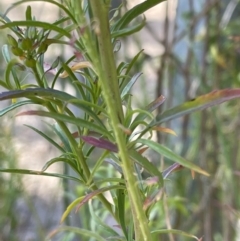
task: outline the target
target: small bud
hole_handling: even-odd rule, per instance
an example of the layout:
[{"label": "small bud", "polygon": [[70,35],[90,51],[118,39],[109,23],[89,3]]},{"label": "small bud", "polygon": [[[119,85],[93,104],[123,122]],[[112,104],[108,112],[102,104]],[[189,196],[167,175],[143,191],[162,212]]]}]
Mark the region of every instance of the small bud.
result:
[{"label": "small bud", "polygon": [[27,59],[25,61],[25,65],[30,68],[35,68],[36,64],[36,60],[32,58]]},{"label": "small bud", "polygon": [[42,54],[46,52],[48,48],[48,43],[47,45],[46,41],[45,41],[41,43],[39,47],[37,52],[38,54]]},{"label": "small bud", "polygon": [[33,46],[32,41],[32,40],[28,38],[24,39],[23,39],[21,43],[21,46],[23,50],[31,50],[32,48],[32,44]]},{"label": "small bud", "polygon": [[27,37],[25,38],[35,39],[37,36],[37,32],[36,27],[29,27],[26,32],[25,36]]},{"label": "small bud", "polygon": [[9,33],[7,36],[9,44],[13,47],[18,47],[18,44],[16,40],[15,41],[15,37],[14,39]]},{"label": "small bud", "polygon": [[12,47],[11,49],[12,53],[16,56],[23,56],[24,54],[23,50],[17,47]]},{"label": "small bud", "polygon": [[26,14],[26,20],[32,20],[31,6],[28,6],[26,10],[25,16]]}]

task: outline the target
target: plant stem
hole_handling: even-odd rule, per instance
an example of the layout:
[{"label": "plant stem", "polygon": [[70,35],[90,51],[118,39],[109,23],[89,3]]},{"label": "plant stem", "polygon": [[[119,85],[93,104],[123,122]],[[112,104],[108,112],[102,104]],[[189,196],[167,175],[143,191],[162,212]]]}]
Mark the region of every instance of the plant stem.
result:
[{"label": "plant stem", "polygon": [[[84,174],[84,176],[80,175],[84,182],[88,184],[88,181],[91,176],[91,174],[83,154],[81,149],[78,146],[76,142],[71,133],[64,122],[56,120],[61,129],[67,137],[68,139],[73,153],[76,158],[76,160],[82,169]],[[116,220],[118,222],[118,218],[113,211],[111,205],[108,201],[104,196],[103,194],[99,194],[98,196],[100,200],[107,209]],[[33,68],[33,71],[35,75],[36,79],[39,85],[41,83],[41,79],[40,76],[44,74],[41,68]],[[52,107],[51,103],[46,103],[46,107],[49,111],[50,112],[57,112],[53,106]],[[93,190],[97,190],[98,188],[95,184],[89,183],[90,186],[91,184],[91,189]]]},{"label": "plant stem", "polygon": [[[87,165],[81,149],[79,148],[78,147],[76,142],[69,131],[65,123],[61,122],[58,121],[58,123],[61,128],[67,136],[72,148],[72,150],[78,162],[81,163],[81,166],[83,169],[84,174],[85,178],[85,183],[87,183],[91,175],[91,174]],[[99,194],[98,197],[100,200],[105,206],[114,218],[118,221],[118,219],[114,213],[112,209],[111,205],[104,196],[103,194]],[[95,184],[91,186],[92,191],[93,190],[97,190],[98,188]],[[89,186],[91,184],[90,182]]]},{"label": "plant stem", "polygon": [[125,141],[124,134],[119,126],[123,117],[123,113],[119,91],[115,62],[109,27],[108,12],[108,6],[102,1],[91,0],[90,1],[94,17],[96,18],[98,28],[97,35],[99,47],[99,51],[98,62],[96,68],[98,70],[99,80],[102,86],[103,94],[108,110],[109,117],[119,150],[119,155],[121,159],[123,172],[130,201],[133,216],[135,231],[135,240],[142,241],[151,241],[151,236],[146,216],[143,210],[140,194],[136,184],[137,180],[134,174],[134,169],[129,157]]}]

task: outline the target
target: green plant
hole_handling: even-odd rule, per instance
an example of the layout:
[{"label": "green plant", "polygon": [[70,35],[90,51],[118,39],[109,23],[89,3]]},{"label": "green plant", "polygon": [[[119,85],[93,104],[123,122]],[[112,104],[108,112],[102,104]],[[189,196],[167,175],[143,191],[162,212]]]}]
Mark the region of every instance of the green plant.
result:
[{"label": "green plant", "polygon": [[[164,233],[174,233],[198,239],[194,236],[178,230],[172,230],[160,229],[152,230],[149,221],[149,216],[153,207],[162,196],[164,191],[164,180],[173,172],[185,167],[204,175],[208,173],[192,163],[186,160],[164,146],[151,140],[153,131],[167,131],[160,124],[169,120],[239,97],[240,89],[231,89],[215,91],[168,110],[155,116],[151,113],[164,102],[164,96],[160,97],[151,103],[144,109],[132,109],[130,90],[141,74],[137,73],[132,74],[131,70],[137,61],[141,51],[128,63],[122,62],[116,67],[114,53],[117,46],[117,39],[131,34],[138,31],[144,26],[145,18],[141,16],[145,11],[163,1],[161,0],[148,0],[127,11],[124,15],[117,18],[118,8],[112,20],[108,20],[110,0],[100,1],[65,1],[63,4],[50,0],[45,1],[56,6],[62,11],[63,17],[52,24],[36,20],[32,15],[30,5],[26,10],[26,21],[12,21],[5,16],[11,9],[29,1],[25,0],[16,3],[1,17],[0,29],[9,29],[13,32],[8,35],[8,45],[4,45],[2,51],[7,64],[4,80],[0,80],[0,84],[9,91],[0,94],[0,100],[12,99],[12,104],[0,112],[1,116],[24,105],[33,104],[41,108],[19,112],[16,116],[31,115],[52,118],[57,122],[49,127],[56,133],[59,139],[55,140],[34,127],[28,126],[61,151],[61,155],[47,162],[41,171],[37,170],[10,169],[2,168],[1,172],[51,176],[59,177],[68,180],[73,180],[85,188],[81,196],[72,202],[67,208],[62,217],[62,223],[73,208],[81,208],[85,203],[89,202],[89,211],[95,220],[106,232],[103,239],[100,234],[90,230],[70,227],[61,227],[53,232],[68,231],[98,240],[103,240],[107,238],[115,240],[152,240],[156,235]],[[74,48],[74,55],[65,62],[58,58],[47,69],[44,60],[46,52],[50,49],[52,44],[68,45]],[[112,227],[108,227],[98,216],[91,202],[92,198],[97,198],[101,204],[116,221],[121,228],[122,234],[118,234]],[[147,148],[151,148],[163,156],[175,162],[172,166],[162,172],[151,163],[147,158],[142,155]],[[47,168],[57,162],[63,162],[67,168],[71,168],[77,175],[71,176],[66,173],[48,173]],[[56,89],[56,83],[64,78],[76,90],[76,96],[67,93]],[[27,83],[25,77],[19,78],[21,71],[33,73],[34,81]],[[115,168],[110,177],[100,174],[110,163]],[[94,150],[99,148],[103,150],[93,165],[88,164],[95,158]],[[72,109],[72,105],[82,111],[82,115],[76,115]],[[102,194],[106,192],[110,193],[113,203]],[[47,77],[46,72],[53,73],[53,78]],[[78,80],[77,74],[82,76],[82,80]],[[143,175],[141,168],[147,173]],[[126,107],[125,113],[122,106]],[[76,61],[73,65],[69,63]],[[130,208],[131,214],[127,212]],[[140,17],[141,21],[137,23]]]}]

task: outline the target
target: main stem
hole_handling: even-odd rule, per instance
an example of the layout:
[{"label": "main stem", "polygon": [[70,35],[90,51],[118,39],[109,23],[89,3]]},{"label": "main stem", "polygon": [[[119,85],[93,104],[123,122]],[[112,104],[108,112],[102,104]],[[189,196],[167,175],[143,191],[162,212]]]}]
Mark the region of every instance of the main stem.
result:
[{"label": "main stem", "polygon": [[98,0],[91,0],[90,2],[92,7],[93,15],[96,19],[98,28],[97,35],[99,47],[99,52],[98,61],[94,63],[99,75],[99,80],[102,86],[103,94],[107,107],[109,116],[114,134],[117,143],[122,164],[122,169],[123,171],[127,189],[130,200],[133,217],[135,230],[135,240],[142,241],[151,241],[151,236],[146,216],[143,210],[140,194],[136,184],[137,180],[134,174],[134,169],[131,161],[128,155],[128,152],[125,141],[124,134],[119,127],[123,118],[123,113],[120,96],[117,76],[114,56],[109,27],[108,12],[108,7],[104,1]]}]

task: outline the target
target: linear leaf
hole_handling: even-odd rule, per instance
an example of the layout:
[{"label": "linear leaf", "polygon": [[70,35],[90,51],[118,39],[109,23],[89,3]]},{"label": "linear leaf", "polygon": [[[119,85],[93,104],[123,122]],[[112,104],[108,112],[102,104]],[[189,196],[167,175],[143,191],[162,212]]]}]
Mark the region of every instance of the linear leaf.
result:
[{"label": "linear leaf", "polygon": [[128,94],[132,87],[140,76],[143,74],[141,73],[136,73],[127,84],[124,88],[121,94],[121,99],[123,99],[126,94]]},{"label": "linear leaf", "polygon": [[148,105],[146,108],[149,112],[152,112],[161,105],[163,104],[166,98],[162,95],[161,94],[158,98],[149,104]]},{"label": "linear leaf", "polygon": [[49,125],[50,129],[51,127],[57,135],[61,141],[61,142],[63,145],[66,153],[67,152],[71,153],[72,152],[71,147],[69,141],[69,140],[66,135],[60,127],[58,123],[54,123],[53,125]]},{"label": "linear leaf", "polygon": [[7,44],[6,44],[2,46],[2,54],[6,63],[8,63],[12,60],[11,59],[9,48]]},{"label": "linear leaf", "polygon": [[161,173],[151,162],[146,159],[148,158],[143,157],[141,154],[134,150],[131,150],[129,154],[134,160],[136,162],[152,175],[158,177],[158,180],[161,185],[163,185],[163,178]]},{"label": "linear leaf", "polygon": [[25,98],[32,97],[37,97],[56,98],[60,100],[67,101],[68,101],[72,99],[75,99],[76,97],[61,91],[52,89],[36,88],[28,88],[30,89],[20,90],[16,90],[8,91],[0,93],[0,100],[4,100],[16,98],[20,98],[25,97]]},{"label": "linear leaf", "polygon": [[91,106],[92,107],[98,108],[96,106],[92,104],[88,104],[88,102],[81,100],[80,100],[73,96],[69,94],[62,91],[52,89],[36,88],[28,88],[30,89],[20,90],[14,90],[0,93],[0,101],[9,99],[25,97],[26,98],[40,97],[47,98],[53,100],[58,99],[65,102],[70,103],[71,103],[84,111],[90,116],[100,125],[104,127],[103,123],[102,122],[94,111],[91,110]]},{"label": "linear leaf", "polygon": [[143,19],[140,23],[136,24],[133,25],[133,26],[125,28],[115,31],[112,32],[111,35],[112,38],[117,38],[127,36],[139,31],[145,26],[146,20],[145,15]]},{"label": "linear leaf", "polygon": [[91,122],[78,118],[69,116],[62,114],[49,112],[43,111],[38,111],[30,110],[32,111],[27,111],[19,113],[17,116],[28,115],[35,115],[47,117],[57,120],[69,123],[74,124],[77,126],[89,129],[90,130],[96,131],[96,132],[101,134],[111,139],[111,134],[105,129]]},{"label": "linear leaf", "polygon": [[[125,180],[121,178],[107,178],[106,176],[106,178],[98,180],[94,180],[93,186],[95,184],[100,185],[104,183],[108,183],[115,182],[123,184],[125,184]],[[91,187],[90,185],[89,189]]]},{"label": "linear leaf", "polygon": [[191,101],[188,101],[182,104],[165,111],[157,116],[155,121],[154,121],[149,125],[154,126],[167,121],[180,117],[184,115],[192,113],[196,111],[200,110],[213,106],[223,103],[223,102],[238,98],[240,97],[240,89],[235,88],[237,89],[230,89],[216,90],[204,95],[200,96],[195,99]]},{"label": "linear leaf", "polygon": [[137,5],[125,13],[124,16],[119,19],[113,27],[113,31],[117,31],[116,30],[122,29],[126,26],[134,19],[138,16],[142,14],[149,9],[160,3],[164,1],[165,0],[147,0]]},{"label": "linear leaf", "polygon": [[25,174],[30,175],[47,176],[52,177],[56,177],[71,180],[82,183],[83,182],[79,179],[75,177],[61,174],[55,173],[49,173],[40,171],[24,169],[4,169],[0,168],[0,172],[7,173]]},{"label": "linear leaf", "polygon": [[118,233],[108,225],[100,218],[96,215],[96,211],[94,211],[93,206],[90,200],[89,205],[89,209],[91,216],[92,220],[99,226],[97,227],[101,227],[103,231],[105,231],[104,233],[111,235],[115,235],[118,236]]},{"label": "linear leaf", "polygon": [[[144,50],[140,50],[134,57],[129,64],[123,63],[119,66],[119,69],[121,65],[123,65],[121,69],[122,70],[126,68],[125,74],[127,77],[129,73],[132,68],[143,51]],[[128,78],[124,78],[121,84],[120,89],[121,94],[123,90],[128,83]]]},{"label": "linear leaf", "polygon": [[[92,183],[93,183],[93,178],[95,174],[103,162],[105,157],[110,153],[108,151],[104,151],[98,159],[93,167],[91,171],[91,173],[88,179],[87,184],[88,185]],[[105,177],[104,180],[106,179]]]},{"label": "linear leaf", "polygon": [[92,136],[81,136],[81,139],[85,141],[87,143],[96,147],[100,148],[114,152],[118,152],[118,148],[117,148],[116,144],[113,143],[105,139],[101,138],[96,138]]},{"label": "linear leaf", "polygon": [[86,195],[81,201],[78,206],[76,211],[77,211],[87,202],[94,197],[104,192],[109,191],[115,189],[126,189],[126,187],[122,185],[112,185],[114,186],[109,186],[98,189]]},{"label": "linear leaf", "polygon": [[152,127],[154,128],[152,129],[157,131],[166,133],[171,134],[177,136],[177,134],[175,133],[176,132],[171,129],[164,127],[158,126],[154,126],[156,127]]},{"label": "linear leaf", "polygon": [[117,195],[117,207],[116,211],[119,219],[120,224],[122,228],[122,230],[126,238],[127,238],[127,231],[126,227],[125,212],[122,210],[125,210],[125,194],[124,190],[118,189],[116,193]]},{"label": "linear leaf", "polygon": [[79,237],[85,236],[94,238],[94,240],[99,241],[107,241],[105,240],[107,239],[103,238],[95,232],[84,229],[77,228],[75,227],[66,226],[64,227],[60,227],[55,230],[52,231],[48,237],[51,238],[56,234],[60,232],[66,231],[80,235],[82,235]]},{"label": "linear leaf", "polygon": [[209,176],[209,174],[205,171],[199,167],[192,163],[186,160],[180,156],[174,153],[173,151],[162,145],[153,141],[145,139],[140,139],[136,140],[137,143],[141,143],[145,145],[146,145],[160,154],[166,157],[171,160],[180,164],[183,166],[195,171],[199,173],[204,175]]},{"label": "linear leaf", "polygon": [[48,141],[58,149],[62,152],[64,153],[65,151],[62,147],[51,138],[41,131],[31,126],[27,125],[24,126],[26,126],[34,131],[40,135]]},{"label": "linear leaf", "polygon": [[2,116],[11,111],[21,106],[29,104],[37,104],[35,103],[34,102],[30,100],[25,100],[27,101],[20,101],[9,106],[0,111],[0,116]]},{"label": "linear leaf", "polygon": [[43,171],[43,172],[47,170],[51,165],[58,162],[62,162],[67,163],[72,167],[74,168],[72,169],[75,169],[74,164],[70,161],[72,160],[70,160],[65,157],[56,157],[58,158],[54,158],[48,161],[43,167],[41,171]]},{"label": "linear leaf", "polygon": [[163,178],[165,179],[172,173],[180,170],[184,167],[178,163],[175,163],[169,167],[162,172]]},{"label": "linear leaf", "polygon": [[176,234],[181,235],[187,237],[193,238],[197,240],[199,240],[199,238],[197,238],[197,237],[193,235],[180,230],[172,229],[163,229],[159,230],[155,230],[150,233],[155,234]]},{"label": "linear leaf", "polygon": [[[56,1],[48,0],[44,0],[44,2],[47,2],[55,5],[64,11],[73,21],[73,22],[77,22],[76,21],[74,17],[69,10],[65,7],[64,6],[63,4],[59,3]],[[19,5],[20,5],[27,2],[36,2],[36,0],[23,0],[12,4],[12,6],[8,8],[4,15],[8,15],[6,14],[11,11],[11,10]]]},{"label": "linear leaf", "polygon": [[39,27],[50,30],[54,31],[63,35],[64,36],[69,37],[67,38],[71,39],[71,33],[70,33],[63,28],[57,26],[51,23],[44,22],[38,21],[15,21],[11,22],[5,23],[2,25],[0,25],[0,29],[2,29],[14,27],[18,26],[35,27]]},{"label": "linear leaf", "polygon": [[76,199],[68,205],[68,206],[64,212],[61,217],[61,219],[60,223],[63,223],[66,218],[76,205],[80,203],[85,196],[81,196],[83,197],[80,197]]}]

